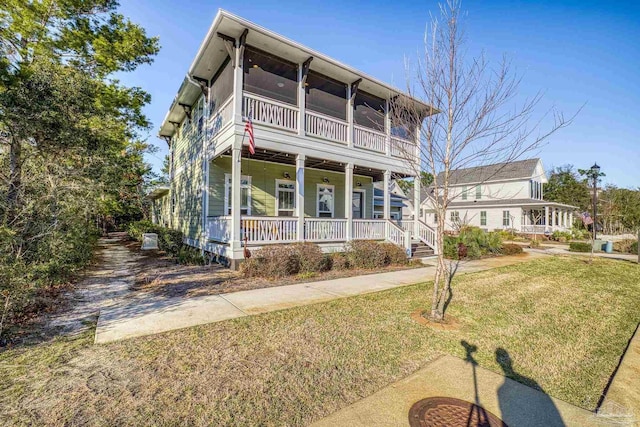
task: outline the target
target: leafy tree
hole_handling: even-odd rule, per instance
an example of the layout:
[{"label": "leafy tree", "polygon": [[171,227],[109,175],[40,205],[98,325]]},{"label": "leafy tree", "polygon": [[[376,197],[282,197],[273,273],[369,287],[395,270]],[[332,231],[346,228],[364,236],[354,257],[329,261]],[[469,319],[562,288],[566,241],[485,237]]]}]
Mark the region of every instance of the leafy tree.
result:
[{"label": "leafy tree", "polygon": [[[399,186],[405,194],[409,196],[412,194],[414,185],[412,180],[399,179],[397,182]],[[433,175],[425,171],[420,171],[421,181],[421,188],[428,188],[432,184],[433,180]]]},{"label": "leafy tree", "polygon": [[588,210],[591,202],[591,196],[585,179],[581,177],[571,164],[552,169],[548,174],[549,178],[544,187],[544,199],[550,201],[576,206],[583,210]]}]

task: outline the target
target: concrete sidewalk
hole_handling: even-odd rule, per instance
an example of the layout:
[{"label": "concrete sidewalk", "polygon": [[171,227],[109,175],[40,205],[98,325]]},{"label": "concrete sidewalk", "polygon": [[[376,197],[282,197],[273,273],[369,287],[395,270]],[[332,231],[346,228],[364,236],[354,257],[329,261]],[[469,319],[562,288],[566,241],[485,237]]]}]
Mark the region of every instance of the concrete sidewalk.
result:
[{"label": "concrete sidewalk", "polygon": [[[338,279],[243,291],[233,293],[189,298],[181,297],[166,297],[143,293],[116,300],[111,304],[102,308],[96,330],[95,343],[101,343],[147,335],[235,318],[332,300],[340,298],[380,291],[432,280],[436,267],[428,267]],[[474,272],[529,261],[546,255],[535,253],[526,253],[521,255],[460,262],[457,274]]]},{"label": "concrete sidewalk", "polygon": [[[409,411],[414,403],[429,397],[449,397],[471,402],[478,402],[481,407],[500,418],[510,427],[555,427],[574,426],[578,427],[616,425],[594,413],[555,398],[504,376],[452,356],[446,355],[435,360],[413,374],[315,423],[313,427],[353,426],[409,426]],[[512,370],[510,365],[502,369]]]}]

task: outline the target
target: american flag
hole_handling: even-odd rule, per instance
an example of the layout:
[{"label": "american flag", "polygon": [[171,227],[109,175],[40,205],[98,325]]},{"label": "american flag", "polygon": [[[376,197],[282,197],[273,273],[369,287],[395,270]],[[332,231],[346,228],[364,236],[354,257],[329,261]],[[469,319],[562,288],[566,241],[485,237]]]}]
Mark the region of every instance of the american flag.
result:
[{"label": "american flag", "polygon": [[593,223],[593,220],[588,212],[583,212],[581,216],[584,225],[589,225]]},{"label": "american flag", "polygon": [[255,155],[255,148],[254,131],[251,116],[251,112],[250,112],[247,118],[247,123],[246,121],[244,132],[249,134],[249,151],[251,155]]}]

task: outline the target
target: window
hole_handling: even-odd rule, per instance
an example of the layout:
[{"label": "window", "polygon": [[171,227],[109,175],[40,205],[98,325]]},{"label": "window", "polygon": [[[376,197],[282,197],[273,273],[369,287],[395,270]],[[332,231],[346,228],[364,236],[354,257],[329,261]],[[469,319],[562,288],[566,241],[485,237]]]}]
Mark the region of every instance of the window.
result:
[{"label": "window", "polygon": [[450,215],[451,222],[452,222],[456,223],[460,221],[459,211],[452,211]]},{"label": "window", "polygon": [[461,196],[462,200],[467,200],[467,186],[463,186]]},{"label": "window", "polygon": [[433,220],[434,224],[437,224],[438,222],[438,213],[436,212],[434,212],[433,216]]},{"label": "window", "polygon": [[359,90],[356,94],[354,102],[354,122],[358,125],[384,132],[385,128],[385,101],[382,99],[366,93]]},{"label": "window", "polygon": [[508,227],[511,225],[510,214],[511,213],[507,210],[505,211],[503,211],[503,226]]},{"label": "window", "polygon": [[243,89],[249,92],[293,105],[297,105],[297,100],[298,84],[297,79],[298,69],[297,65],[285,60],[254,48],[247,47],[244,54],[244,78]]},{"label": "window", "polygon": [[530,197],[534,199],[538,199],[541,200],[542,198],[542,183],[537,181],[531,180],[530,183]]},{"label": "window", "polygon": [[319,184],[317,188],[317,216],[320,217],[332,218],[334,215],[334,185],[327,185]]},{"label": "window", "polygon": [[[241,180],[241,215],[251,215],[251,177],[242,175]],[[232,178],[231,174],[225,174],[225,215],[231,215],[232,185]]]},{"label": "window", "polygon": [[480,200],[482,197],[482,190],[481,185],[477,185],[475,189],[475,196],[476,200]]},{"label": "window", "polygon": [[293,216],[295,212],[296,202],[295,192],[296,186],[295,181],[280,180],[276,180],[276,204],[277,208],[276,216]]},{"label": "window", "polygon": [[352,217],[355,219],[363,219],[365,214],[364,210],[365,190],[353,190],[352,201]]},{"label": "window", "polygon": [[482,226],[486,226],[487,224],[487,212],[485,211],[481,211],[480,214],[480,225]]},{"label": "window", "polygon": [[306,94],[305,101],[307,109],[313,111],[343,120],[346,120],[347,103],[346,96],[346,84],[337,81],[310,70],[305,85],[305,90]]}]

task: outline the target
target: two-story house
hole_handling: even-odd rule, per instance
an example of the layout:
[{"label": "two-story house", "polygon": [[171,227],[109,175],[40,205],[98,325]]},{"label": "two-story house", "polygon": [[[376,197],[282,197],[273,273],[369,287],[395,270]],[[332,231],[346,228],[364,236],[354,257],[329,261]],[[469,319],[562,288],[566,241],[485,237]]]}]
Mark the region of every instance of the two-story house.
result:
[{"label": "two-story house", "polygon": [[[219,10],[161,126],[159,134],[170,146],[170,185],[152,192],[154,221],[182,231],[188,244],[222,257],[234,267],[243,257],[243,247],[303,241],[316,242],[325,250],[338,250],[351,239],[388,240],[409,250],[413,239],[434,248],[434,230],[420,221],[393,222],[390,186],[393,178],[411,177],[418,161],[417,127],[433,109],[383,82],[242,18]],[[417,113],[400,123],[394,120],[390,110],[408,102]],[[255,138],[255,154],[250,154],[245,126],[250,116]],[[382,182],[382,215],[377,211],[374,185]],[[420,202],[420,189],[418,185],[410,198]]]},{"label": "two-story house", "polygon": [[[534,158],[518,161],[467,168],[451,171],[449,179],[449,203],[445,221],[446,231],[454,231],[465,225],[477,226],[488,231],[504,229],[526,234],[545,234],[558,230],[563,231],[571,228],[577,207],[544,200],[544,185],[548,181],[540,158]],[[437,191],[433,189],[423,189],[420,215],[423,221],[433,227],[437,221],[437,214],[433,208],[433,198]],[[443,182],[443,174],[439,174],[436,182]]]}]

